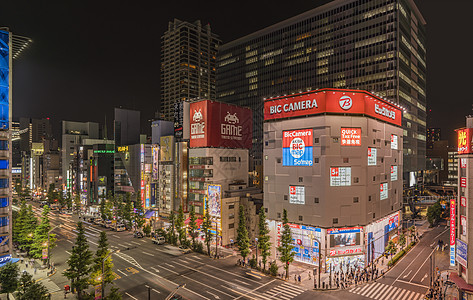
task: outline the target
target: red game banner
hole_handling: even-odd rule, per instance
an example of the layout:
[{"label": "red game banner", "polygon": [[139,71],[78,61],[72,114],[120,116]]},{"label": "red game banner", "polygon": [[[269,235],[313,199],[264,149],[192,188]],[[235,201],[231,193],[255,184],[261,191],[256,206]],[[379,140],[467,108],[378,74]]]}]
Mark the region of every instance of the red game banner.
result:
[{"label": "red game banner", "polygon": [[346,128],[342,127],[341,130],[341,146],[361,146],[361,128]]}]

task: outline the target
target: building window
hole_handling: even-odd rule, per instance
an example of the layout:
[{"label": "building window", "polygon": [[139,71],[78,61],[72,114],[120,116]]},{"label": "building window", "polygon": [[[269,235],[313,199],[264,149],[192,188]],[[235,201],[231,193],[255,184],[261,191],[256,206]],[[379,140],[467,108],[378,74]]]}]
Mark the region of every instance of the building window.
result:
[{"label": "building window", "polygon": [[338,224],[338,218],[333,218],[333,224]]},{"label": "building window", "polygon": [[368,201],[371,201],[371,196],[369,196]]},{"label": "building window", "polygon": [[376,176],[373,176],[373,181],[376,181]]},{"label": "building window", "polygon": [[384,177],[386,177],[383,179],[387,180],[387,175],[385,173]]},{"label": "building window", "polygon": [[268,213],[268,208],[265,208],[265,213]]},{"label": "building window", "polygon": [[374,138],[373,141],[373,145],[376,144],[376,140]]},{"label": "building window", "polygon": [[314,141],[314,143],[319,143],[319,138],[315,138]]},{"label": "building window", "polygon": [[319,203],[319,198],[317,197],[314,198],[314,203]]},{"label": "building window", "polygon": [[299,182],[303,182],[303,177],[299,177]]},{"label": "building window", "polygon": [[299,216],[299,221],[303,221],[303,216]]},{"label": "building window", "polygon": [[359,201],[359,197],[353,197],[353,203],[358,203]]},{"label": "building window", "polygon": [[229,205],[229,209],[234,209],[234,204],[230,204],[232,205]]},{"label": "building window", "polygon": [[395,188],[394,193],[397,194],[397,189],[396,190]]},{"label": "building window", "polygon": [[343,158],[343,163],[349,163],[349,158]]},{"label": "building window", "polygon": [[373,220],[375,217],[375,213],[373,213]]},{"label": "building window", "polygon": [[288,195],[284,195],[284,200],[288,200]]},{"label": "building window", "polygon": [[276,158],[277,163],[281,163],[281,158]]},{"label": "building window", "polygon": [[333,137],[335,138],[332,138],[333,143],[338,143],[338,137]]},{"label": "building window", "polygon": [[385,162],[384,161],[384,158],[381,158],[381,163]]},{"label": "building window", "polygon": [[354,177],[353,182],[355,183],[359,183],[359,178],[358,177]]},{"label": "building window", "polygon": [[314,161],[315,163],[319,163],[319,158],[315,158]]},{"label": "building window", "polygon": [[278,212],[277,214],[277,218],[280,219],[281,217],[281,213]]},{"label": "building window", "polygon": [[229,229],[233,229],[234,227],[234,223],[230,224],[229,225]]},{"label": "building window", "polygon": [[268,160],[268,155],[265,155],[265,160]]}]

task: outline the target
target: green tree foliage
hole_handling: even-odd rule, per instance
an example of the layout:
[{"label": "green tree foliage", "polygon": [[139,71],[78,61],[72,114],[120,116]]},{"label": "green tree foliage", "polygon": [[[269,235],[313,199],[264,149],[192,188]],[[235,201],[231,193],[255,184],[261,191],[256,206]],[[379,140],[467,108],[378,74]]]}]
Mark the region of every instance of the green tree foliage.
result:
[{"label": "green tree foliage", "polygon": [[[30,253],[34,258],[42,258],[42,249],[45,248],[44,244],[48,245],[47,244],[48,240],[48,233],[51,229],[49,218],[50,209],[46,204],[43,208],[42,216],[40,224],[36,228],[34,235]],[[51,254],[51,250],[56,246],[56,235],[50,232],[49,237],[49,254]]]},{"label": "green tree foliage", "polygon": [[13,235],[12,237],[14,242],[18,242],[21,244],[20,240],[25,222],[26,217],[27,209],[26,201],[22,201],[20,205],[20,209],[17,213],[13,215],[13,225],[12,223],[13,231]]},{"label": "green tree foliage", "polygon": [[168,228],[168,232],[167,232],[169,243],[175,245],[177,244],[176,234],[175,231],[175,227],[176,217],[173,211],[171,211],[169,218],[169,220],[171,224]]},{"label": "green tree foliage", "polygon": [[427,211],[427,219],[431,226],[433,226],[437,224],[441,217],[442,213],[442,209],[441,205],[439,201],[437,201],[437,202],[429,207]]},{"label": "green tree foliage", "polygon": [[122,207],[122,214],[121,214],[127,228],[130,229],[132,226],[133,215],[132,214],[133,206],[130,193],[127,193],[125,198],[125,202],[123,206]]},{"label": "green tree foliage", "polygon": [[392,240],[389,240],[388,244],[385,248],[385,251],[386,253],[391,255],[391,256],[396,253],[397,248],[395,244]]},{"label": "green tree foliage", "polygon": [[19,270],[18,265],[10,263],[7,263],[6,265],[1,268],[0,269],[0,293],[7,293],[7,299],[11,299],[9,297],[9,293],[11,293],[15,292],[18,287],[19,281],[18,283]]},{"label": "green tree foliage", "polygon": [[141,193],[137,193],[137,195],[135,203],[134,202],[135,211],[133,215],[133,218],[135,222],[137,230],[140,231],[141,231],[146,221],[144,212],[143,203],[141,197]]},{"label": "green tree foliage", "polygon": [[239,207],[239,222],[237,232],[237,243],[240,254],[242,257],[244,261],[246,257],[247,257],[250,251],[249,247],[250,247],[248,232],[246,225],[246,220],[244,207],[241,204]]},{"label": "green tree foliage", "polygon": [[77,193],[74,197],[74,206],[75,210],[79,211],[80,213],[81,207],[81,202],[79,193]]},{"label": "green tree foliage", "polygon": [[143,228],[143,232],[145,236],[150,236],[151,232],[152,228],[151,230],[151,225],[149,224],[145,225]]},{"label": "green tree foliage", "polygon": [[47,194],[47,200],[49,204],[53,204],[58,198],[58,193],[56,192],[54,183],[51,183],[49,186]]},{"label": "green tree foliage", "polygon": [[[106,232],[102,231],[98,242],[98,248],[96,252],[92,268],[92,272],[90,277],[91,281],[90,281],[92,285],[97,285],[103,282],[105,288],[106,285],[112,283],[114,278],[112,256],[108,257],[105,261],[104,266],[104,272],[102,276],[102,263],[104,260],[111,252],[109,249]],[[97,280],[100,276],[101,280]]]},{"label": "green tree foliage", "polygon": [[92,255],[91,251],[89,250],[89,246],[86,239],[84,227],[82,222],[78,222],[76,230],[77,232],[77,236],[75,244],[67,261],[68,267],[62,274],[71,281],[71,287],[77,291],[77,295],[79,300],[81,300],[83,296],[83,292],[88,288],[89,284],[89,276],[91,271]]},{"label": "green tree foliage", "polygon": [[262,258],[263,266],[263,270],[265,270],[267,259],[270,255],[270,250],[271,246],[269,232],[268,223],[267,225],[266,218],[264,208],[265,207],[261,207],[259,215],[259,226],[258,247]]},{"label": "green tree foliage", "polygon": [[27,250],[29,251],[34,240],[34,236],[36,229],[38,225],[38,220],[35,215],[32,208],[32,205],[28,205],[26,209],[26,212],[23,224],[20,233],[20,237],[19,242],[22,246],[22,248]]},{"label": "green tree foliage", "polygon": [[71,194],[70,192],[67,192],[65,200],[65,204],[68,210],[72,209],[72,204],[73,206]]},{"label": "green tree foliage", "polygon": [[122,295],[117,287],[112,287],[108,295],[106,295],[105,300],[122,300]]},{"label": "green tree foliage", "polygon": [[38,300],[48,300],[49,298],[48,291],[44,285],[40,282],[35,282],[33,279],[31,274],[27,273],[23,273],[20,278],[18,288],[17,299],[22,300],[29,300],[33,299]]},{"label": "green tree foliage", "polygon": [[287,212],[284,208],[283,213],[283,231],[281,237],[280,245],[277,249],[279,253],[279,257],[280,261],[284,263],[284,268],[286,272],[285,276],[288,278],[289,274],[289,265],[293,262],[295,253],[292,251],[294,246],[292,244],[292,238],[291,229],[288,223]]},{"label": "green tree foliage", "polygon": [[179,206],[178,214],[176,220],[176,231],[177,229],[180,245],[183,245],[186,239],[186,232],[184,220],[184,215],[182,205]]},{"label": "green tree foliage", "polygon": [[406,243],[406,237],[404,233],[401,233],[399,236],[399,245],[403,248],[405,247]]},{"label": "green tree foliage", "polygon": [[196,247],[196,243],[195,241],[197,228],[197,224],[196,220],[197,220],[195,212],[195,206],[193,205],[192,204],[190,208],[189,227],[189,233],[191,237],[192,241],[192,248],[195,249]]},{"label": "green tree foliage", "polygon": [[204,240],[207,247],[207,252],[210,257],[210,243],[212,238],[211,227],[211,221],[208,204],[208,201],[206,201],[205,208],[204,219],[203,217],[202,227],[203,233],[204,231],[205,240]]}]

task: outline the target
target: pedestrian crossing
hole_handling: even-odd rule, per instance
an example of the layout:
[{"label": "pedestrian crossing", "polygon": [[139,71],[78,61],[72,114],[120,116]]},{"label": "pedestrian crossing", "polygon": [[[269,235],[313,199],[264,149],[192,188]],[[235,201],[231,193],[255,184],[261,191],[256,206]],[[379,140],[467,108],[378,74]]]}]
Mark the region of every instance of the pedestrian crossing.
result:
[{"label": "pedestrian crossing", "polygon": [[296,297],[306,291],[302,288],[294,285],[286,282],[273,288],[265,292],[264,293],[265,299],[275,299],[288,300],[292,299]]},{"label": "pedestrian crossing", "polygon": [[59,286],[48,278],[40,282],[45,286],[49,293],[53,293],[61,290],[61,288],[59,288]]},{"label": "pedestrian crossing", "polygon": [[376,282],[369,284],[358,287],[355,287],[349,290],[349,292],[363,296],[367,298],[379,300],[392,300],[396,299],[411,300],[418,300],[423,298],[423,294],[389,285],[384,284]]}]

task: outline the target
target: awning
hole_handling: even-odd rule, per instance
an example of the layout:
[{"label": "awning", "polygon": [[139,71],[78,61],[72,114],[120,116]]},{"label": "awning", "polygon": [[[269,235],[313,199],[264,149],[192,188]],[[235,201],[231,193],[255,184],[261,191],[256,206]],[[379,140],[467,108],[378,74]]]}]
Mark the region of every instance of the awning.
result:
[{"label": "awning", "polygon": [[464,279],[458,276],[459,275],[455,272],[450,272],[449,280],[455,283],[455,284],[459,289],[464,291],[473,292],[473,285],[466,283]]},{"label": "awning", "polygon": [[21,259],[17,258],[12,258],[6,262],[0,264],[0,268],[7,264],[8,263],[15,263],[19,261]]},{"label": "awning", "polygon": [[[196,224],[198,229],[199,228],[203,221],[202,219],[196,219]],[[190,222],[190,218],[191,217],[187,218],[184,222],[187,226]]]},{"label": "awning", "polygon": [[149,219],[154,216],[154,215],[156,211],[154,210],[150,210],[146,211],[144,216],[145,216],[146,219]]}]

